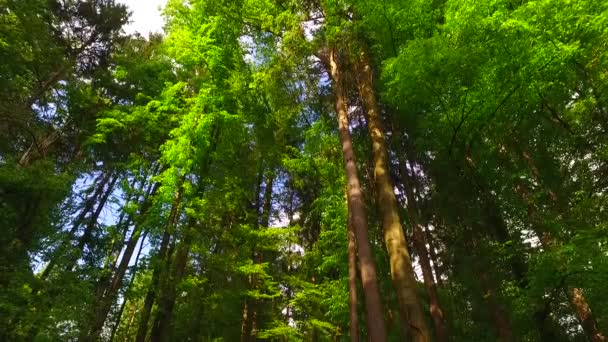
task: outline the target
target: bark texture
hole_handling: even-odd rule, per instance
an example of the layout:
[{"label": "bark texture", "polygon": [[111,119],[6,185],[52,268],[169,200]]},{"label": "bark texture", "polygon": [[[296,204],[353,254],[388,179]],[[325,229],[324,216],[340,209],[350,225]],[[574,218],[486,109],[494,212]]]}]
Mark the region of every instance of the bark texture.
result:
[{"label": "bark texture", "polygon": [[369,58],[366,53],[361,53],[357,69],[360,96],[366,111],[369,132],[372,142],[372,146],[377,202],[382,219],[384,234],[384,238],[389,257],[392,281],[398,298],[402,322],[411,340],[415,342],[425,342],[430,341],[430,333],[416,291],[416,282],[414,276],[411,259],[401,221],[393,184],[390,175],[386,144],[378,106],[373,85],[373,72]]},{"label": "bark texture", "polygon": [[352,224],[352,220],[349,213],[348,218],[348,261],[349,283],[349,300],[350,326],[351,342],[359,342],[359,332],[358,313],[357,306],[358,302],[357,293],[357,257],[355,232]]},{"label": "bark texture", "polygon": [[375,342],[381,342],[386,340],[386,329],[384,321],[375,262],[368,235],[368,222],[356,165],[356,161],[349,129],[349,123],[347,111],[347,97],[343,82],[342,71],[339,64],[338,55],[334,49],[329,52],[329,64],[336,100],[335,104],[344,159],[348,186],[347,193],[350,217],[356,236],[361,272],[361,277],[365,300],[365,305],[368,325],[369,339]]}]

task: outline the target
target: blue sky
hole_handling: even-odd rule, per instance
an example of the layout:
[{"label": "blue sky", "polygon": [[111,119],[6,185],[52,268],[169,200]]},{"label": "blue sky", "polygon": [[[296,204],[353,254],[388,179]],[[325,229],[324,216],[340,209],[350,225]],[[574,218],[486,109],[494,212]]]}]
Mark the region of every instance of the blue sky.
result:
[{"label": "blue sky", "polygon": [[162,32],[163,20],[160,14],[159,8],[164,6],[168,0],[118,0],[119,2],[126,3],[132,13],[131,18],[132,22],[125,27],[125,31],[128,33],[138,32],[144,36],[146,36],[151,32]]}]

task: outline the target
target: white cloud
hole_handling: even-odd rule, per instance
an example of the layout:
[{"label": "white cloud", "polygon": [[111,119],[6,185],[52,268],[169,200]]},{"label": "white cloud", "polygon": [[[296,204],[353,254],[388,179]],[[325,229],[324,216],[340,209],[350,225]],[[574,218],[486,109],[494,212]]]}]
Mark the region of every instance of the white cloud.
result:
[{"label": "white cloud", "polygon": [[166,4],[167,0],[118,0],[127,5],[132,13],[130,20],[132,22],[125,27],[125,31],[130,34],[136,32],[138,32],[144,36],[146,36],[151,32],[162,32],[164,23],[160,10]]}]

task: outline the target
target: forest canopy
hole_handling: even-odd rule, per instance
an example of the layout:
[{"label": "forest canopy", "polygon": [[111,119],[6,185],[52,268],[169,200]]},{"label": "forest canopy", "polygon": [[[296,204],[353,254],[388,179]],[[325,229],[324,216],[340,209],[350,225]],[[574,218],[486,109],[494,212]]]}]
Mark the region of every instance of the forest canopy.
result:
[{"label": "forest canopy", "polygon": [[608,341],[608,2],[601,0],[391,0],[169,0],[163,10],[164,32],[145,35],[125,33],[131,10],[115,0],[0,0],[0,303],[0,341],[415,341]]}]

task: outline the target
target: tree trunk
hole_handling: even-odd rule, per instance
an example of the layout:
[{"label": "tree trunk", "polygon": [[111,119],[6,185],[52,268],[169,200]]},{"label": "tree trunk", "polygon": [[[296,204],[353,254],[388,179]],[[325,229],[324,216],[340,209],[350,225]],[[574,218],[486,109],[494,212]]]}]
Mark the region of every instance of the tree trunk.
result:
[{"label": "tree trunk", "polygon": [[[564,289],[566,293],[571,306],[583,329],[588,339],[594,342],[603,342],[608,340],[605,334],[599,328],[596,320],[581,288],[574,288],[568,289]],[[521,197],[528,208],[528,213],[532,222],[532,227],[535,233],[539,238],[541,244],[545,249],[549,249],[553,248],[559,244],[550,232],[548,228],[545,228],[542,219],[539,217],[537,208],[530,198],[528,190],[522,185],[518,185],[515,190]]]},{"label": "tree trunk", "polygon": [[359,342],[359,337],[358,314],[357,305],[358,301],[357,296],[357,275],[356,252],[356,240],[351,218],[349,213],[348,224],[348,260],[349,282],[349,298],[350,320],[350,326],[351,342]]},{"label": "tree trunk", "polygon": [[[246,298],[243,310],[243,318],[241,336],[241,341],[255,341],[255,336],[259,325],[258,318],[259,318],[260,300],[252,298]],[[255,229],[264,229],[269,227],[272,208],[272,203],[273,187],[275,175],[273,170],[270,170],[270,174],[267,176],[263,199],[262,212],[259,216],[259,199],[256,204],[258,216],[256,218]],[[253,262],[257,264],[262,263],[264,259],[263,251],[256,250],[255,244],[253,247]],[[258,276],[252,275],[249,279],[249,288],[254,289],[258,284]],[[258,193],[260,188],[260,184],[258,184]]]},{"label": "tree trunk", "polygon": [[[607,341],[608,337],[599,329],[597,322],[585,297],[582,289],[574,287],[570,289],[565,289],[567,295],[571,305],[588,339],[594,342],[600,342]],[[548,249],[557,246],[560,242],[555,239],[550,230],[546,227],[543,219],[539,214],[537,206],[530,197],[528,188],[522,184],[518,184],[514,189],[520,196],[528,209],[528,215],[532,222],[533,229],[544,247]],[[534,160],[524,148],[520,148],[521,144],[514,138],[514,149],[517,153],[526,163],[535,181],[547,191],[550,200],[556,208],[557,212],[566,212],[567,208],[561,208],[560,200],[555,191],[546,185]]]},{"label": "tree trunk", "polygon": [[572,288],[569,294],[569,297],[572,305],[580,321],[584,331],[587,336],[591,341],[596,342],[603,342],[607,340],[605,335],[598,328],[596,320],[592,313],[588,303],[583,293],[582,289],[578,288]]},{"label": "tree trunk", "polygon": [[445,318],[441,307],[431,264],[426,246],[426,239],[419,221],[419,211],[416,197],[413,191],[416,183],[415,176],[411,176],[406,163],[401,156],[399,162],[401,165],[403,188],[404,187],[407,200],[407,209],[411,223],[413,227],[413,245],[420,259],[420,264],[422,271],[424,283],[429,297],[429,302],[430,306],[429,310],[432,318],[435,330],[436,340],[440,342],[444,342],[449,340],[449,335],[445,323]]},{"label": "tree trunk", "polygon": [[[137,342],[144,342],[146,338],[148,330],[148,324],[153,304],[156,298],[156,294],[159,286],[162,269],[162,263],[170,260],[170,254],[168,253],[170,240],[177,222],[179,210],[182,201],[183,191],[183,186],[180,184],[179,190],[177,192],[170,213],[165,231],[162,238],[157,257],[157,261],[154,267],[151,282],[148,288],[141,314],[136,339]],[[183,183],[184,178],[180,181]]]},{"label": "tree trunk", "polygon": [[[99,219],[99,217],[107,202],[114,190],[114,186],[119,177],[117,176],[110,181],[104,194],[100,200],[95,211],[90,219],[89,219],[82,236],[79,240],[78,246],[77,250],[81,256],[84,256],[84,250],[86,245],[90,244],[92,237]],[[73,265],[68,265],[71,267]]]},{"label": "tree trunk", "polygon": [[177,286],[181,280],[184,274],[192,241],[193,240],[195,220],[191,218],[184,234],[183,238],[178,247],[172,269],[170,269],[169,276],[164,283],[163,289],[159,298],[158,309],[153,325],[151,338],[150,342],[162,342],[168,340],[174,307],[175,306]]},{"label": "tree trunk", "polygon": [[362,53],[358,65],[358,77],[359,93],[366,111],[369,133],[371,138],[374,164],[374,176],[376,185],[377,205],[380,211],[383,225],[385,242],[389,257],[392,280],[398,298],[402,322],[413,342],[430,342],[430,333],[416,291],[416,283],[405,236],[399,215],[397,202],[394,192],[394,186],[390,176],[389,163],[383,129],[373,84],[372,68],[367,53]]},{"label": "tree trunk", "polygon": [[[126,246],[121,260],[112,279],[108,282],[108,286],[104,289],[102,288],[98,289],[95,304],[95,312],[91,327],[91,340],[96,340],[100,334],[107,316],[117,296],[132,257],[141,235],[146,215],[153,202],[152,198],[160,186],[160,183],[155,183],[148,191],[145,198],[141,204],[138,216],[138,223],[134,229],[132,234]],[[147,235],[147,231],[145,231],[143,236]]]},{"label": "tree trunk", "polygon": [[19,161],[19,166],[25,167],[29,165],[35,158],[36,151],[40,157],[44,158],[50,149],[60,138],[60,134],[58,130],[54,130],[46,136],[40,143],[34,141],[31,146],[25,151]]},{"label": "tree trunk", "polygon": [[87,217],[85,216],[92,211],[100,196],[101,196],[106,185],[110,180],[112,172],[108,171],[99,179],[99,183],[95,191],[85,202],[83,208],[77,218],[73,221],[72,226],[65,240],[63,240],[53,254],[53,256],[41,274],[40,279],[44,280],[46,279],[62,257],[71,240]]},{"label": "tree trunk", "polygon": [[429,246],[430,257],[433,265],[434,274],[435,274],[436,283],[440,288],[443,284],[443,269],[439,263],[439,256],[437,255],[436,248],[433,237],[427,224],[424,228],[425,239]]},{"label": "tree trunk", "polygon": [[483,297],[487,304],[490,316],[499,336],[499,341],[506,342],[514,341],[513,332],[509,318],[496,298],[496,290],[489,279],[488,274],[483,271],[479,273],[480,283],[484,292]]},{"label": "tree trunk", "polygon": [[138,264],[145,241],[147,236],[147,231],[142,238],[140,246],[134,263],[134,267],[131,273],[131,275],[124,297],[123,301],[120,306],[120,308],[116,316],[114,326],[113,324],[111,334],[110,341],[114,341],[115,335],[119,327],[121,321],[122,315],[126,306],[128,300],[127,296],[134,282],[138,269]]},{"label": "tree trunk", "polygon": [[347,111],[347,97],[343,82],[342,72],[339,63],[336,50],[332,49],[329,58],[329,64],[336,100],[335,106],[338,117],[338,123],[348,185],[347,193],[349,206],[349,214],[355,231],[360,263],[362,284],[364,293],[369,335],[370,341],[381,342],[386,340],[386,330],[379,289],[375,262],[369,239],[367,217],[363,196],[357,172],[356,161],[349,129],[349,123]]}]

